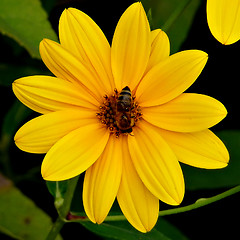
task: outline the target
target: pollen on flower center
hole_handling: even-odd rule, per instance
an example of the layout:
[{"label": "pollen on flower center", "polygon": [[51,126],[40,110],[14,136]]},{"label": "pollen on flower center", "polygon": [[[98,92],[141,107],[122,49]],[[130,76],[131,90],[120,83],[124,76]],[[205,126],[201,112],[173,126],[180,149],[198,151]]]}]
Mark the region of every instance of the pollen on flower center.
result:
[{"label": "pollen on flower center", "polygon": [[100,107],[100,111],[95,115],[100,119],[101,123],[106,125],[110,132],[114,134],[118,137],[122,134],[129,134],[132,132],[132,128],[134,127],[136,122],[142,117],[141,109],[139,105],[135,102],[135,98],[132,94],[128,86],[125,86],[120,93],[115,89],[113,94],[110,96],[105,95],[103,103]]}]

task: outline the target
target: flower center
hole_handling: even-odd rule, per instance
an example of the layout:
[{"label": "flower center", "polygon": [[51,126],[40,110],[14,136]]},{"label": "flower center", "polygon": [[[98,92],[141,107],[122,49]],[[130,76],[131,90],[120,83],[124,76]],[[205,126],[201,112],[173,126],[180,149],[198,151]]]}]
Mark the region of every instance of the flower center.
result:
[{"label": "flower center", "polygon": [[138,120],[141,119],[142,115],[140,106],[135,102],[135,98],[132,94],[128,86],[127,86],[122,89],[120,93],[115,89],[113,94],[110,96],[105,95],[103,103],[100,107],[100,111],[95,115],[100,119],[101,123],[106,125],[110,132],[114,134],[118,137],[122,134],[126,135],[131,133],[133,128]]}]

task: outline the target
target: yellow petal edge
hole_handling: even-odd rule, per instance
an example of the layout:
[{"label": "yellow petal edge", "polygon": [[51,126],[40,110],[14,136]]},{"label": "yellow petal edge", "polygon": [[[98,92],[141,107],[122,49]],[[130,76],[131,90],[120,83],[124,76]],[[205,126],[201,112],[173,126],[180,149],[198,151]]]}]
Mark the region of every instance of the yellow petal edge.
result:
[{"label": "yellow petal edge", "polygon": [[240,1],[238,0],[208,0],[207,3],[207,19],[209,27],[210,30],[213,36],[220,42],[225,45],[233,44],[234,43],[240,39]]}]

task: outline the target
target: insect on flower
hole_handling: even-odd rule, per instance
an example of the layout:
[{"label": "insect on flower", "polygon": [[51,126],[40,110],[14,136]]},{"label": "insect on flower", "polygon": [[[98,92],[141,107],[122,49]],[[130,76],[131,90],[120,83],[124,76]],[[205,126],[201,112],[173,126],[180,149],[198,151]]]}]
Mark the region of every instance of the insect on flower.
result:
[{"label": "insect on flower", "polygon": [[126,87],[124,87],[120,93],[120,94],[117,99],[116,108],[116,122],[117,126],[120,130],[120,131],[124,133],[124,132],[128,133],[132,132],[132,128],[134,125],[134,117],[135,117],[132,113],[132,111],[134,107],[133,99],[131,91],[127,85]]},{"label": "insect on flower", "polygon": [[126,135],[132,133],[133,128],[135,124],[142,116],[141,109],[135,101],[135,97],[132,94],[131,89],[127,86],[122,89],[120,94],[116,88],[113,95],[109,97],[106,94],[104,97],[105,100],[103,105],[100,106],[100,112],[97,113],[98,118],[100,119],[101,123],[105,124],[112,134],[113,132],[117,138],[122,134]]}]

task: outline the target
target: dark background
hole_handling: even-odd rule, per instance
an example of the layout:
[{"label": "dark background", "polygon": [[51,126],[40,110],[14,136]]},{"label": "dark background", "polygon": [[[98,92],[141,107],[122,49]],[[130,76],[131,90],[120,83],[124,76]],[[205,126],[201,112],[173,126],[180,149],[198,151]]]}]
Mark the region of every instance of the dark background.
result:
[{"label": "dark background", "polygon": [[[194,49],[203,50],[209,54],[209,59],[207,64],[197,81],[189,88],[188,92],[195,92],[209,95],[221,101],[226,107],[228,111],[228,116],[212,130],[233,129],[238,129],[239,119],[239,87],[240,78],[239,74],[240,64],[239,56],[240,52],[240,42],[234,44],[229,46],[224,46],[215,40],[208,28],[206,18],[205,1],[203,1],[195,17],[188,37],[182,46],[181,50]],[[176,226],[190,239],[237,239],[239,234],[238,227],[239,223],[238,218],[240,213],[239,200],[240,193],[205,207],[188,212],[164,217]],[[22,192],[34,200],[38,206],[51,215],[54,220],[57,216],[53,204],[53,200],[46,187],[45,183],[40,175],[40,164],[44,156],[25,153],[16,148],[13,143],[11,147],[12,164],[16,173],[20,175],[25,173],[29,169],[35,169],[31,178],[21,179],[14,179],[15,184],[20,188]],[[133,1],[118,1],[80,0],[70,1],[58,1],[56,6],[50,12],[50,20],[55,31],[58,32],[58,22],[61,12],[67,7],[75,7],[87,13],[101,28],[110,42],[116,25],[119,18],[124,11]],[[0,36],[0,49],[1,53],[0,60],[18,63],[35,65],[39,67],[45,68],[43,64],[31,59],[25,50],[22,50],[16,59],[12,49],[16,52],[20,50],[14,46],[14,42],[8,38]],[[62,231],[62,236],[66,239],[102,239],[82,228],[81,224],[66,224]],[[182,206],[190,204],[202,197],[209,197],[222,192],[228,189],[220,189],[216,190],[187,191]],[[0,92],[1,108],[3,117],[16,98],[9,87],[1,87]],[[167,209],[170,207],[161,203],[161,209]],[[9,238],[0,235],[0,239],[7,239]],[[35,117],[33,113],[30,118]]]}]

